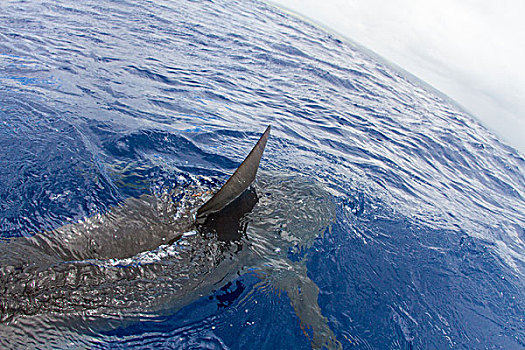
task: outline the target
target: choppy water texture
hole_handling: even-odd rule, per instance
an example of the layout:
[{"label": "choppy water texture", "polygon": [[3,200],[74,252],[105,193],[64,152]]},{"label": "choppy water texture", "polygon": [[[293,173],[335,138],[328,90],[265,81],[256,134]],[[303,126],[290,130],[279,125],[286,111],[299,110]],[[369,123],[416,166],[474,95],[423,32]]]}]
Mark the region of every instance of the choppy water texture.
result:
[{"label": "choppy water texture", "polygon": [[[525,345],[525,159],[516,151],[500,142],[480,124],[448,102],[358,48],[263,3],[254,1],[3,1],[0,5],[0,202],[2,317],[0,344],[4,347],[42,347],[143,348],[308,348],[323,345],[347,348],[489,348],[522,349]],[[121,209],[141,198],[153,203],[149,215],[134,215],[125,223],[145,229],[161,222],[178,222],[232,173],[268,124],[273,126],[256,187],[260,200],[246,219],[246,235],[233,245],[199,238],[189,230],[181,241],[120,260],[88,254],[69,261],[26,249],[20,236],[53,237],[65,224],[86,225],[102,218],[126,219]],[[64,239],[52,248],[67,247]]]}]

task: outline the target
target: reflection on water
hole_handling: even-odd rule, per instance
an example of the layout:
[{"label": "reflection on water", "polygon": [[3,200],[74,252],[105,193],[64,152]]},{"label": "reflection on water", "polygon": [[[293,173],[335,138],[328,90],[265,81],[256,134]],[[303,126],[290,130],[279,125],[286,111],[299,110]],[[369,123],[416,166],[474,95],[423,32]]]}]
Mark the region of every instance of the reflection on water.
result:
[{"label": "reflection on water", "polygon": [[[16,280],[5,301],[8,312],[36,313],[2,325],[2,345],[49,341],[50,346],[78,341],[103,347],[177,347],[252,348],[310,348],[313,343],[332,343],[331,330],[345,348],[524,348],[523,316],[525,312],[525,159],[452,104],[424,86],[351,44],[259,1],[42,0],[0,2],[0,238],[36,235],[33,244],[21,247],[18,239],[1,256],[3,278]],[[236,243],[200,238],[204,232],[194,231],[188,215],[202,196],[188,196],[217,188],[237,166],[269,123],[274,127],[262,167],[270,172],[259,178],[257,205],[240,222],[246,234]],[[83,239],[99,231],[96,227],[125,227],[130,236],[116,232],[119,240]],[[313,182],[331,194],[306,194]],[[59,284],[59,288],[36,291],[40,284]],[[326,197],[336,215],[315,212],[325,210]],[[145,225],[158,237],[139,234]],[[21,264],[25,272],[8,267]],[[318,292],[318,304],[310,302]],[[174,239],[174,244],[156,247]]]}]

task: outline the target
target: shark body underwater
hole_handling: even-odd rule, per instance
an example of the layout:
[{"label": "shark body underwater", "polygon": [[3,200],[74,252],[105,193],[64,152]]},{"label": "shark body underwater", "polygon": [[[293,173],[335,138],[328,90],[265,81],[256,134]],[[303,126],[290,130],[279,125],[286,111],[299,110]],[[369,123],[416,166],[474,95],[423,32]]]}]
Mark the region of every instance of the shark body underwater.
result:
[{"label": "shark body underwater", "polygon": [[106,213],[96,215],[42,234],[11,239],[0,244],[0,347],[13,348],[38,344],[38,337],[27,335],[43,324],[61,324],[64,332],[73,333],[75,338],[103,329],[119,328],[126,323],[139,322],[153,315],[174,312],[200,298],[211,294],[244,273],[254,273],[260,280],[255,287],[265,291],[286,292],[304,333],[310,340],[313,348],[341,348],[340,344],[322,313],[317,301],[319,288],[307,275],[305,256],[290,259],[289,252],[306,250],[329,226],[335,211],[330,195],[317,184],[302,177],[266,172],[255,181],[260,161],[270,134],[270,125],[246,158],[229,179],[209,200],[205,201],[207,192],[199,181],[194,179],[160,196],[148,194],[126,200]]}]

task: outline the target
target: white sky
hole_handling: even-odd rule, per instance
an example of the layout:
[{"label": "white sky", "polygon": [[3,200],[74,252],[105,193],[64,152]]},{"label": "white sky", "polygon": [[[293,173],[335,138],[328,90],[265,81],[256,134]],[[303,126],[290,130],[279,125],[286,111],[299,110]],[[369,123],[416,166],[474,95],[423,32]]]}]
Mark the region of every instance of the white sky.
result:
[{"label": "white sky", "polygon": [[525,154],[525,0],[314,0],[270,0],[273,4],[290,10],[315,21],[368,48],[423,80],[451,97],[502,139]]}]

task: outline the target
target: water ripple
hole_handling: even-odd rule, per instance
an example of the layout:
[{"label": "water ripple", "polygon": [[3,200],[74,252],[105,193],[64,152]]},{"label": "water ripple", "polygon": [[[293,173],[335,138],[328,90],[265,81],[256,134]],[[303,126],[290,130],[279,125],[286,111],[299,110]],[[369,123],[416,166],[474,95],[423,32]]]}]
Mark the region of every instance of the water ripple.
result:
[{"label": "water ripple", "polygon": [[[0,177],[0,237],[4,238],[45,232],[104,213],[129,199],[175,189],[196,176],[208,177],[208,187],[217,186],[238,165],[268,123],[274,126],[262,166],[273,173],[307,178],[321,185],[338,205],[333,229],[302,247],[292,240],[277,254],[273,242],[262,236],[254,245],[271,253],[275,267],[292,266],[302,253],[287,255],[289,250],[304,252],[310,278],[320,286],[319,303],[322,311],[303,310],[317,315],[316,332],[331,339],[326,323],[345,347],[356,345],[361,348],[479,346],[515,348],[525,345],[523,323],[525,252],[525,157],[505,144],[443,96],[356,47],[259,1],[82,1],[60,0],[35,2],[4,1],[0,5]],[[223,348],[242,346],[226,334],[232,320],[255,300],[280,314],[273,326],[263,306],[245,322],[260,317],[268,332],[246,326],[238,331],[252,339],[270,335],[284,342],[269,342],[267,346],[306,347],[293,296],[301,282],[315,295],[313,285],[290,275],[275,276],[276,281],[259,288],[239,277],[246,288],[234,311],[204,316],[188,316],[195,326],[177,324],[173,329],[130,336],[128,346],[180,346],[184,343]],[[78,341],[64,330],[64,340],[49,347],[118,345],[124,338],[108,336],[107,344],[91,333]],[[287,217],[291,220],[315,220],[315,214],[289,216],[281,210],[275,218],[257,218],[266,224]],[[265,297],[278,284],[285,285],[292,299]],[[60,318],[31,325],[50,333]],[[279,331],[292,323],[297,326],[289,331],[290,342],[278,337]],[[38,335],[32,334],[27,346],[38,345]],[[216,332],[202,325],[219,321]],[[306,232],[308,228],[298,225],[297,232]],[[287,198],[274,183],[272,189]]]}]

